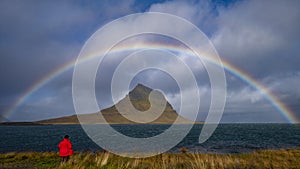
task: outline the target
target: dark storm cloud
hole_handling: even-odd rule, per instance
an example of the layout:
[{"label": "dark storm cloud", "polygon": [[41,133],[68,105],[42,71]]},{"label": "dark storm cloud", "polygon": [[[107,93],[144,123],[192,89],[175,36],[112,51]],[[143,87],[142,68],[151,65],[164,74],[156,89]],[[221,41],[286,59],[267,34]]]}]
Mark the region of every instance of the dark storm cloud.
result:
[{"label": "dark storm cloud", "polygon": [[2,80],[6,83],[1,83],[1,90],[8,92],[20,92],[46,74],[51,70],[55,69],[69,60],[78,52],[79,45],[71,41],[65,43],[60,37],[66,33],[65,39],[69,38],[67,34],[71,27],[80,24],[84,24],[85,21],[77,16],[86,16],[84,12],[77,11],[73,15],[68,11],[72,11],[72,7],[66,5],[68,4],[52,4],[48,2],[44,3],[38,2],[29,2],[19,1],[15,2],[11,1],[1,1],[0,20],[1,21],[0,36],[3,37],[0,44],[1,58],[1,74]]},{"label": "dark storm cloud", "polygon": [[[131,12],[130,3],[120,3],[105,1],[98,3],[88,3],[82,6],[80,1],[63,1],[59,2],[49,1],[0,1],[0,20],[1,24],[0,31],[1,40],[0,45],[1,63],[1,74],[2,80],[6,83],[1,83],[1,93],[20,92],[30,85],[38,79],[43,77],[48,72],[57,68],[76,57],[80,49],[84,42],[90,35],[94,31],[105,21],[118,16]],[[114,3],[115,7],[110,6],[110,3]],[[14,82],[21,81],[23,85]],[[116,8],[119,10],[114,10]]]},{"label": "dark storm cloud", "polygon": [[[130,13],[135,11],[131,7],[133,2],[127,1],[128,2],[107,1],[84,3],[81,1],[62,1],[58,2],[50,1],[0,1],[0,21],[1,25],[0,30],[0,73],[1,81],[0,86],[1,100],[7,100],[1,102],[7,110],[14,100],[15,100],[31,86],[38,82],[42,78],[54,70],[75,59],[86,39],[97,29],[104,23],[109,21],[114,18]],[[56,79],[57,82],[44,90],[51,90],[54,88],[58,91],[66,86],[70,86],[71,82],[70,80],[71,74],[65,78],[61,77]],[[56,97],[64,97],[61,94]],[[1,112],[5,112],[5,108],[3,108]],[[40,94],[42,98],[44,94]],[[41,110],[39,107],[37,111]],[[71,96],[69,92],[68,96]],[[51,111],[57,111],[57,109]]]},{"label": "dark storm cloud", "polygon": [[[0,88],[0,111],[3,112],[8,109],[17,98],[40,79],[44,77],[52,71],[75,59],[86,39],[100,27],[112,20],[130,13],[150,11],[166,12],[183,17],[195,24],[209,36],[219,53],[221,58],[242,70],[260,82],[295,112],[299,112],[300,91],[298,87],[300,83],[299,52],[300,36],[299,32],[300,28],[300,6],[299,1],[233,1],[229,3],[221,4],[214,1],[165,1],[159,2],[109,1],[91,1],[83,3],[83,1],[0,1],[0,75],[1,79]],[[14,120],[22,120],[39,119],[74,114],[71,85],[72,81],[72,68],[50,81],[40,89],[34,92],[10,118]],[[228,93],[225,115],[223,119],[226,122],[239,121],[244,122],[246,118],[253,122],[285,121],[281,115],[267,102],[260,92],[252,88],[237,77],[227,72]],[[131,88],[137,83],[144,83],[152,87],[162,89],[167,95],[174,107],[178,109],[180,98],[178,88],[173,79],[158,71],[144,71],[133,80]],[[110,85],[112,73],[120,60],[111,57],[97,74],[96,91],[100,107],[104,108],[112,104],[110,97]],[[203,112],[207,111],[210,100],[210,87],[205,70],[200,62],[183,54],[182,58],[193,70],[197,77],[202,98],[201,103],[204,107]],[[173,66],[176,72],[175,62],[162,60],[157,63]],[[194,92],[194,88],[185,92]],[[169,29],[175,29],[171,24]],[[201,115],[202,121],[206,115]],[[147,41],[151,38],[144,37]],[[124,31],[121,27],[118,31]],[[144,39],[140,39],[141,44]],[[163,83],[159,79],[164,79]]]}]

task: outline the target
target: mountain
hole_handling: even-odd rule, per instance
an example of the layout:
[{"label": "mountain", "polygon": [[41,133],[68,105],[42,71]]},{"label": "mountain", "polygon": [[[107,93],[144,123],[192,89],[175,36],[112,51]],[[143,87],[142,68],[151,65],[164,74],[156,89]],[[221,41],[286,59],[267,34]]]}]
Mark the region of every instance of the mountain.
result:
[{"label": "mountain", "polygon": [[[141,120],[146,119],[146,122],[152,124],[172,124],[178,116],[178,123],[191,123],[191,121],[185,119],[178,114],[167,101],[161,92],[157,91],[153,91],[152,89],[141,84],[139,84],[131,91],[120,101],[115,105],[108,108],[95,113],[80,115],[78,115],[82,123],[95,124],[101,123],[105,123],[105,120],[111,124],[136,124],[136,120],[132,121],[123,116],[130,115],[134,118],[141,119]],[[37,121],[37,123],[46,124],[78,124],[77,115],[69,116],[45,120]],[[149,96],[152,91],[153,100],[152,101],[153,105],[164,106],[163,103],[166,103],[163,113],[159,114],[155,114],[156,106],[151,107],[155,110],[151,112],[146,112],[151,108],[149,100]],[[134,108],[142,112],[136,112],[133,108],[129,106],[128,102],[126,102],[130,100]],[[117,110],[116,106],[118,107],[122,107],[122,114]],[[99,113],[101,113],[105,119],[102,119],[100,118]],[[148,115],[150,119],[156,119],[154,120],[148,120]],[[153,118],[157,116],[157,118]]]}]

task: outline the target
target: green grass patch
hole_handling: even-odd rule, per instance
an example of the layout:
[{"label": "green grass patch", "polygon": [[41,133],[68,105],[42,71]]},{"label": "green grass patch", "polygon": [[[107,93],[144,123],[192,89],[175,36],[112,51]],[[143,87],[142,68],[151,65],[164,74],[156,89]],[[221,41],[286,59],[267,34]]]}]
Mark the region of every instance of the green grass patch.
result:
[{"label": "green grass patch", "polygon": [[248,169],[252,168],[261,169],[269,168],[275,169],[290,168],[288,169],[296,168],[294,169],[300,168],[300,149],[294,150],[266,150],[243,154],[207,154],[187,153],[177,154],[165,153],[153,157],[137,159],[121,157],[107,152],[99,153],[91,153],[87,152],[83,153],[74,153],[68,162],[61,164],[60,161],[61,160],[57,153],[53,152],[33,152],[15,153],[15,152],[0,154],[0,168],[23,168],[52,169],[54,168],[59,169],[71,169],[75,168],[94,169],[98,168],[107,169],[144,169],[148,168],[153,169],[184,169],[186,168],[197,169],[201,168],[206,169]]}]

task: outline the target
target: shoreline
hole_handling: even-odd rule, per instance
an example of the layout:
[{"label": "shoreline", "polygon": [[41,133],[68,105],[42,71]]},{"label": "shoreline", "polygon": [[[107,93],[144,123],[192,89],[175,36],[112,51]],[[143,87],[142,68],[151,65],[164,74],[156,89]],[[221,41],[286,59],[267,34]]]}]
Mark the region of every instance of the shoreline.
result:
[{"label": "shoreline", "polygon": [[300,148],[295,149],[265,150],[254,151],[250,153],[240,154],[228,154],[192,153],[188,152],[176,153],[164,153],[152,157],[136,159],[132,158],[122,157],[106,152],[75,152],[67,163],[60,164],[60,157],[58,156],[58,152],[20,152],[0,153],[0,168],[79,168],[138,168],[205,168],[216,168],[214,169],[232,168],[300,168]]},{"label": "shoreline", "polygon": [[[104,124],[109,124],[107,123],[81,123],[48,123],[30,122],[2,122],[1,121],[0,126],[37,126],[42,125],[40,126],[47,125],[80,125],[85,124],[83,125],[89,124],[93,125]],[[248,124],[255,125],[267,125],[282,124],[295,125],[300,126],[300,123],[219,123],[219,125],[230,125],[234,124],[243,125],[250,125]],[[171,125],[174,123],[147,123],[143,124],[139,123],[108,123],[111,125]],[[201,121],[197,121],[192,124],[204,124],[206,123]],[[179,125],[184,124],[190,124],[192,123],[178,123]]]},{"label": "shoreline", "polygon": [[[48,123],[30,122],[2,122],[1,124],[0,122],[0,126],[35,126],[52,125],[102,125],[106,124],[113,125],[173,125],[173,123],[144,123],[146,124],[138,123]],[[204,122],[196,122],[194,123],[178,123],[175,125],[181,125],[200,124],[204,124]]]},{"label": "shoreline", "polygon": [[[232,152],[212,151],[208,151],[202,150],[204,151],[199,150],[189,149],[183,146],[184,147],[177,148],[177,150],[169,151],[167,151],[161,154],[170,154],[177,155],[186,153],[193,154],[212,155],[242,155],[260,152],[265,151],[279,151],[283,150],[288,151],[299,150],[299,154],[300,152],[300,146],[296,148],[289,148],[281,147],[275,148],[255,149],[247,151],[242,151],[240,152],[236,151]],[[54,151],[50,150],[51,151],[5,151],[1,152],[0,150],[0,155],[14,153],[18,154],[27,153],[41,153],[39,154],[48,153],[57,153],[58,151],[59,150]],[[102,149],[96,150],[90,150],[86,149],[86,150],[77,151],[73,151],[78,154],[91,153],[100,153],[105,152],[107,151]]]}]

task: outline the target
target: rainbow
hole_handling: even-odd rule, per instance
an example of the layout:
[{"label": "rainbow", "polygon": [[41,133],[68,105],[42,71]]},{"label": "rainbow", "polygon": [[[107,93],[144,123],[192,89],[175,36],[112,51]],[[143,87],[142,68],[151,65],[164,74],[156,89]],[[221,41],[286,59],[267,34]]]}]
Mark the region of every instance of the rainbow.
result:
[{"label": "rainbow", "polygon": [[[254,89],[260,92],[267,101],[271,103],[274,108],[279,112],[291,123],[298,123],[298,119],[294,115],[292,111],[285,105],[274,95],[264,86],[250,76],[245,72],[235,67],[226,61],[222,60],[222,65],[218,65],[223,67],[226,71],[237,77],[245,83]],[[9,119],[9,116],[15,113],[22,104],[32,95],[39,89],[53,79],[58,76],[74,67],[77,59],[75,59],[49,73],[44,77],[36,82],[23,93],[13,104],[10,108],[5,111],[2,115],[4,119]],[[125,46],[118,46],[111,49],[109,53],[119,53],[127,51],[138,50],[145,50],[150,49],[165,50],[173,52],[182,52],[188,55],[196,55],[192,51],[186,48],[181,47],[172,45],[161,44],[155,43],[144,43],[134,47],[129,45]],[[79,61],[81,63],[89,60],[94,58],[99,55],[95,54],[95,55],[84,58]],[[202,58],[207,60],[216,64],[219,63],[212,57],[206,56]]]}]

